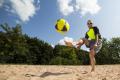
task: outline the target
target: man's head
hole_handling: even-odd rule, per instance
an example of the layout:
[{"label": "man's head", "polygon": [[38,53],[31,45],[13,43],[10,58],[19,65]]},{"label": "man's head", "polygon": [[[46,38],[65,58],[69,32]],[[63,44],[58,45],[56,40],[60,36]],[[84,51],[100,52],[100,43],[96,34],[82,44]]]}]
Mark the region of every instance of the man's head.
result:
[{"label": "man's head", "polygon": [[88,20],[87,23],[87,24],[89,28],[93,26],[93,24],[92,20]]}]

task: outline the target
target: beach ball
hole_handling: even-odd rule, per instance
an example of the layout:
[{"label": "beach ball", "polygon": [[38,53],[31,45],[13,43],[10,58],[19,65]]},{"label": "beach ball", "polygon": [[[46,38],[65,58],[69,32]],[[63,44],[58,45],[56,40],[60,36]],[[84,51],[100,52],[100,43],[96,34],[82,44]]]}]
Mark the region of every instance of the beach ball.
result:
[{"label": "beach ball", "polygon": [[70,27],[69,23],[64,19],[58,19],[56,22],[55,27],[56,31],[60,33],[65,33],[69,31]]}]

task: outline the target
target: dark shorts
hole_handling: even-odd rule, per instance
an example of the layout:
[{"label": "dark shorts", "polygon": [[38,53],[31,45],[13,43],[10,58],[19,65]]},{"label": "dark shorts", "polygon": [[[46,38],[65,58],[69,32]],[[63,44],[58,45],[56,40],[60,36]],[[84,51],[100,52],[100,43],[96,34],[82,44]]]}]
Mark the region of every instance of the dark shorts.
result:
[{"label": "dark shorts", "polygon": [[[96,49],[95,47],[94,49],[96,53],[98,53],[102,47],[102,39],[99,39],[97,45]],[[90,44],[86,45],[87,48],[90,48],[90,50],[93,49],[94,45],[95,45],[95,41],[91,41],[93,40],[87,42]]]},{"label": "dark shorts", "polygon": [[95,40],[94,40],[87,41],[90,43],[87,45],[85,46],[91,49],[89,50],[93,49],[93,48],[95,44]]}]

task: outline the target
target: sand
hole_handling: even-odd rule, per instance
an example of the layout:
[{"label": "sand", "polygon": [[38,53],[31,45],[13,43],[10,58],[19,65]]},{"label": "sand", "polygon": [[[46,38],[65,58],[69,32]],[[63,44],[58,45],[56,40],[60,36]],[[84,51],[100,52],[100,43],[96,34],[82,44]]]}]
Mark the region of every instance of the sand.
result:
[{"label": "sand", "polygon": [[97,65],[96,68],[95,72],[92,72],[91,74],[90,69],[92,67],[88,66],[80,66],[82,65],[76,66],[71,66],[55,65],[51,66],[53,65],[0,65],[0,80],[120,80],[120,65]]}]

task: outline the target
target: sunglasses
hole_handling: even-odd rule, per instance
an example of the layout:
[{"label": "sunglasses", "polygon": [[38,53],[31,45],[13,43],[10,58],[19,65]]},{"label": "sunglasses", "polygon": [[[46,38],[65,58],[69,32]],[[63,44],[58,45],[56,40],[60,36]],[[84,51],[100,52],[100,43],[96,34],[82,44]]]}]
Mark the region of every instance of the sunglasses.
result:
[{"label": "sunglasses", "polygon": [[88,25],[93,23],[87,23]]}]

